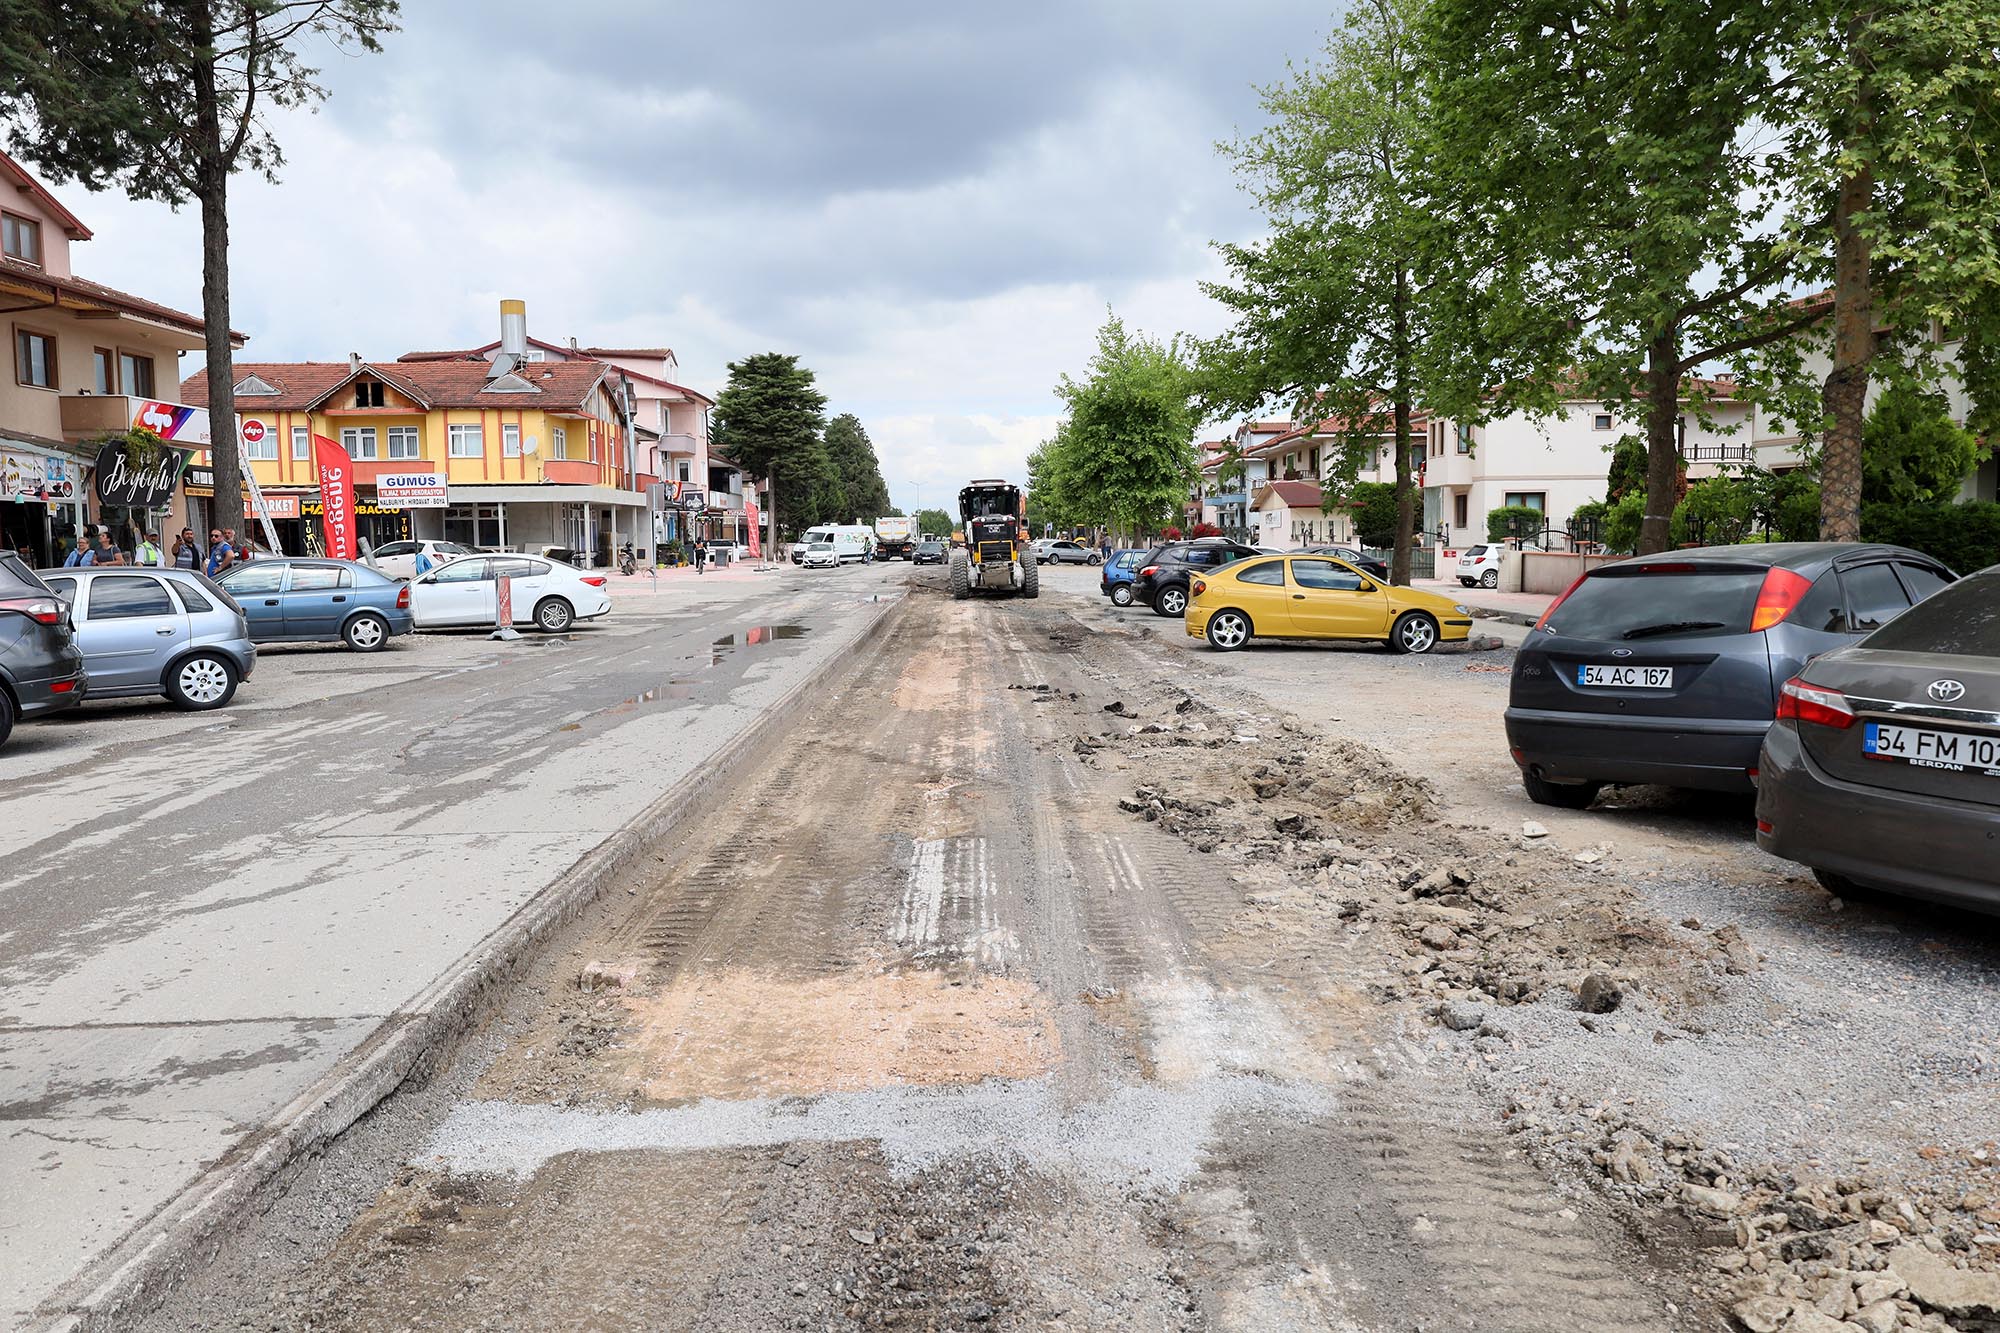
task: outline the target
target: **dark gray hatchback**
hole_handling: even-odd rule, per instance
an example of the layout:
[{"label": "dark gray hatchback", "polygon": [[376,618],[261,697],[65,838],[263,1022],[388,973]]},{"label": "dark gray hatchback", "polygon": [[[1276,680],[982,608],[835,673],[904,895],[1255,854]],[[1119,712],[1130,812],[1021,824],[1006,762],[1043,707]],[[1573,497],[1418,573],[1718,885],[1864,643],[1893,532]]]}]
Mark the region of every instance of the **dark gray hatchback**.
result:
[{"label": "dark gray hatchback", "polygon": [[1902,547],[1850,543],[1787,543],[1705,548],[1635,558],[1594,568],[1554,602],[1517,653],[1505,723],[1508,741],[1531,800],[1580,810],[1592,802],[1603,785],[1654,783],[1686,788],[1749,793],[1780,685],[1817,655],[1851,644],[1951,582],[1953,574],[1933,559]]},{"label": "dark gray hatchback", "polygon": [[0,552],[0,744],[7,739],[17,718],[31,718],[80,705],[89,685],[82,654],[74,640],[69,613],[60,599],[12,552]]},{"label": "dark gray hatchback", "polygon": [[2000,912],[2000,565],[1968,577],[1852,647],[1820,657],[1783,685],[1760,764],[1757,840],[1769,852],[1810,866],[1828,889],[1840,894],[1858,883]]}]

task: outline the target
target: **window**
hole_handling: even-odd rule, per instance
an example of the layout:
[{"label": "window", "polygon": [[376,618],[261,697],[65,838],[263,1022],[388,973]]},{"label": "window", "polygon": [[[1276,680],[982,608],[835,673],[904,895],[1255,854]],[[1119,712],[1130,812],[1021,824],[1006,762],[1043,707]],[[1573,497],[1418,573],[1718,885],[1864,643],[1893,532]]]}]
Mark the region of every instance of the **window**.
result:
[{"label": "window", "polygon": [[57,382],[56,340],[46,335],[25,330],[16,330],[17,380],[20,385],[54,389]]},{"label": "window", "polygon": [[373,427],[359,428],[350,427],[341,429],[341,444],[351,458],[358,460],[377,460],[377,431]]},{"label": "window", "polygon": [[387,456],[393,460],[413,460],[420,457],[420,437],[418,429],[414,427],[392,427],[387,429]]},{"label": "window", "polygon": [[1546,502],[1546,493],[1538,492],[1510,492],[1505,494],[1503,503],[1506,508],[1528,508],[1545,512]]},{"label": "window", "polygon": [[1468,424],[1463,424],[1458,427],[1456,450],[1460,455],[1471,455],[1473,447],[1472,427]]},{"label": "window", "polygon": [[481,581],[487,577],[490,561],[474,558],[469,558],[454,561],[444,566],[431,577],[435,583],[452,583]]},{"label": "window", "polygon": [[1293,560],[1292,571],[1295,582],[1301,587],[1318,590],[1343,591],[1358,591],[1362,585],[1361,576],[1346,567],[1327,560]]},{"label": "window", "polygon": [[115,577],[92,579],[89,594],[89,619],[103,620],[180,614],[159,581],[149,577]]},{"label": "window", "polygon": [[155,390],[154,363],[152,358],[128,353],[121,353],[119,358],[121,379],[124,392],[128,395],[145,398],[153,397]]},{"label": "window", "polygon": [[93,348],[93,391],[99,395],[108,395],[116,393],[115,364],[114,354],[109,348]]},{"label": "window", "polygon": [[255,561],[229,571],[218,582],[234,597],[274,595],[279,592],[284,566]]},{"label": "window", "polygon": [[1847,628],[1839,578],[1834,573],[1826,573],[1818,579],[1786,619],[1790,624],[1820,632],[1844,633]]},{"label": "window", "polygon": [[1624,563],[1602,566],[1584,578],[1548,613],[1547,629],[1572,638],[1617,640],[1633,629],[1683,624],[1686,628],[1647,634],[1646,640],[1748,632],[1764,574],[1753,567],[1735,566],[1716,571],[1692,564],[1670,564],[1663,567]]},{"label": "window", "polygon": [[2000,657],[2000,596],[2000,575],[1981,573],[1968,576],[1936,596],[1923,601],[1869,641],[1871,647],[1891,650],[1982,657]]},{"label": "window", "polygon": [[1274,586],[1284,586],[1284,569],[1282,561],[1274,560],[1248,566],[1240,571],[1236,577],[1241,582],[1259,585]]},{"label": "window", "polygon": [[291,428],[291,458],[295,461],[305,461],[311,457],[311,432],[309,427],[295,427]]},{"label": "window", "polygon": [[355,385],[354,406],[363,408],[384,406],[383,387],[381,383],[373,381],[362,381]]},{"label": "window", "polygon": [[419,543],[411,541],[390,543],[376,548],[374,553],[379,558],[384,558],[414,555],[419,548]]},{"label": "window", "polygon": [[1610,431],[1613,427],[1613,416],[1609,413],[1598,413],[1593,415],[1593,430],[1600,431]]},{"label": "window", "polygon": [[490,561],[491,575],[496,580],[500,578],[523,579],[545,576],[549,570],[539,562],[523,558],[514,559],[497,559]]},{"label": "window", "polygon": [[348,570],[338,566],[306,565],[293,565],[292,569],[290,590],[295,592],[332,590],[352,586],[351,576]]},{"label": "window", "polygon": [[448,426],[448,448],[450,456],[456,458],[477,458],[483,456],[483,437],[481,424],[475,423],[453,423]]},{"label": "window", "polygon": [[444,519],[444,535],[448,541],[462,543],[470,547],[497,547],[502,545],[498,504],[452,505],[446,509]]},{"label": "window", "polygon": [[551,457],[559,459],[567,457],[566,448],[566,430],[561,427],[553,427],[551,431],[552,444]]},{"label": "window", "polygon": [[277,439],[274,431],[266,428],[255,441],[241,436],[243,458],[251,460],[263,460],[268,461],[277,459]]},{"label": "window", "polygon": [[678,479],[683,482],[687,482],[691,480],[690,467],[688,463],[681,462],[678,468]]},{"label": "window", "polygon": [[1851,628],[1857,632],[1867,632],[1878,628],[1909,608],[1910,599],[1887,562],[1879,562],[1841,570],[1841,580],[1847,599]]},{"label": "window", "polygon": [[1469,496],[1462,493],[1454,496],[1454,527],[1465,528],[1469,523]]},{"label": "window", "polygon": [[189,613],[207,613],[214,610],[214,605],[202,592],[190,584],[177,580],[170,580],[168,585]]},{"label": "window", "polygon": [[1897,562],[1896,567],[1914,602],[1919,602],[1948,586],[1950,581],[1932,567],[1917,565],[1907,562]]},{"label": "window", "polygon": [[32,219],[9,213],[0,214],[0,248],[8,256],[36,266],[41,265],[40,223]]},{"label": "window", "polygon": [[521,458],[521,437],[519,424],[503,424],[501,428],[502,436],[502,457],[507,458]]}]

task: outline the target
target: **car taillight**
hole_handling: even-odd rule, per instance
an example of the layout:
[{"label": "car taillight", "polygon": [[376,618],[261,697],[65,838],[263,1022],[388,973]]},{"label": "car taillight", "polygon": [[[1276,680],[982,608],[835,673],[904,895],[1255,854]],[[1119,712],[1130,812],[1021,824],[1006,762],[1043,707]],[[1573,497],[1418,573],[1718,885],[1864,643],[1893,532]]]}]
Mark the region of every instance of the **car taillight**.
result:
[{"label": "car taillight", "polygon": [[1801,676],[1795,676],[1781,685],[1775,715],[1777,720],[1790,719],[1800,723],[1809,723],[1845,730],[1855,722],[1855,715],[1844,695],[1836,691],[1812,685]]},{"label": "car taillight", "polygon": [[1766,574],[1758,593],[1750,625],[1752,631],[1765,630],[1783,621],[1812,588],[1812,582],[1791,570],[1773,567]]},{"label": "car taillight", "polygon": [[1139,572],[1139,576],[1143,578],[1152,576],[1158,572],[1158,566],[1148,566],[1143,568]]},{"label": "car taillight", "polygon": [[1553,613],[1572,594],[1590,574],[1586,573],[1578,577],[1570,586],[1547,607],[1534,626],[1536,630],[1544,629]]},{"label": "car taillight", "polygon": [[51,683],[50,688],[51,693],[62,694],[73,692],[76,687],[77,682],[73,680],[61,681]]},{"label": "car taillight", "polygon": [[406,609],[410,608],[411,597],[409,585],[405,583],[400,585],[395,605],[396,609]]},{"label": "car taillight", "polygon": [[602,576],[584,576],[581,581],[593,587],[603,587],[608,581],[606,577]]},{"label": "car taillight", "polygon": [[0,599],[0,610],[9,611],[21,614],[40,624],[53,625],[60,623],[62,616],[62,603],[49,596],[25,596]]},{"label": "car taillight", "polygon": [[1192,584],[1192,594],[1197,597],[1205,593],[1206,589],[1206,581],[1196,580]]}]

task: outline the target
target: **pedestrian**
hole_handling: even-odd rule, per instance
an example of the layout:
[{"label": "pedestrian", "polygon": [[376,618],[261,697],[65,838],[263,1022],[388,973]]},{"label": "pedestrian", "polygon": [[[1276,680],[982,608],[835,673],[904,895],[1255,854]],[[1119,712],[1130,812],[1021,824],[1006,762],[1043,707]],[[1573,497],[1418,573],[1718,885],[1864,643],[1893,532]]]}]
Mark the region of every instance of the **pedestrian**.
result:
[{"label": "pedestrian", "polygon": [[163,563],[163,555],[155,533],[149,531],[144,533],[137,548],[135,562],[138,566],[160,567]]},{"label": "pedestrian", "polygon": [[106,529],[99,532],[99,545],[94,554],[94,564],[98,566],[121,566],[126,563],[123,554],[112,542],[110,531]]},{"label": "pedestrian", "polygon": [[202,567],[203,555],[191,528],[184,527],[174,543],[172,553],[174,566],[181,569],[196,570]]},{"label": "pedestrian", "polygon": [[425,545],[419,544],[414,560],[414,571],[416,576],[422,576],[435,567],[435,563],[429,554],[428,549]]},{"label": "pedestrian", "polygon": [[698,575],[704,573],[707,559],[707,545],[705,539],[698,537],[694,545],[694,564]]},{"label": "pedestrian", "polygon": [[205,566],[205,573],[212,578],[228,569],[232,565],[234,554],[233,550],[224,540],[223,532],[219,529],[210,531],[209,538],[210,543]]},{"label": "pedestrian", "polygon": [[78,536],[62,562],[63,567],[80,567],[92,565],[94,561],[94,554],[90,538],[91,529],[87,528]]}]

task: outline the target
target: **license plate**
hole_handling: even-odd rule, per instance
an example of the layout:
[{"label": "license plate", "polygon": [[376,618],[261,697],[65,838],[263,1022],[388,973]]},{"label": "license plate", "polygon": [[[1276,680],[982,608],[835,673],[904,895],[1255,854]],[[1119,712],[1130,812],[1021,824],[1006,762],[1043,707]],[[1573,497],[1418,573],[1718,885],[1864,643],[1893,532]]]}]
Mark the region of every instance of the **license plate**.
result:
[{"label": "license plate", "polygon": [[1958,770],[1973,768],[1991,771],[2000,768],[2000,738],[1939,731],[1921,728],[1869,723],[1864,725],[1863,752],[1879,759],[1904,761],[1920,766]]},{"label": "license plate", "polygon": [[1672,688],[1674,671],[1672,667],[1584,664],[1577,667],[1577,684],[1585,687],[1664,689]]}]

